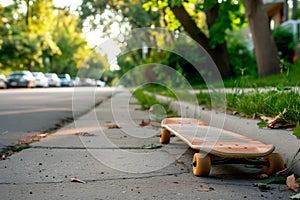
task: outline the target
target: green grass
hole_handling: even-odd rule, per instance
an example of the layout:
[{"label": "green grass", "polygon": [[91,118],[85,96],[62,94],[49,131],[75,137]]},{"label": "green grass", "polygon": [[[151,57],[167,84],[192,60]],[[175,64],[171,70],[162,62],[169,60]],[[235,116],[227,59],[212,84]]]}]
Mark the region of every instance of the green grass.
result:
[{"label": "green grass", "polygon": [[[223,103],[226,103],[227,111],[235,112],[244,117],[259,118],[260,116],[275,117],[285,109],[287,114],[285,120],[289,121],[293,124],[300,124],[300,99],[299,91],[295,91],[292,87],[297,87],[300,82],[300,61],[292,66],[289,66],[283,73],[266,77],[261,79],[245,76],[245,77],[224,81],[224,86],[233,89],[233,93],[226,93],[226,101],[223,99],[225,95],[217,92],[212,94],[205,92],[200,92],[196,94],[197,104],[206,106],[208,108],[212,108],[212,101],[214,104],[213,109],[226,107]],[[162,104],[156,100],[155,95],[145,96],[143,91],[148,91],[152,93],[171,97],[175,100],[190,101],[196,96],[190,94],[186,91],[174,91],[161,86],[152,84],[139,90],[135,91],[136,95],[141,97],[138,98],[142,105],[142,109],[148,109],[155,104]],[[273,87],[277,88],[264,92],[259,92],[257,88],[269,88]],[[299,139],[300,135],[300,125],[296,127],[294,133]],[[253,88],[253,92],[243,92],[243,88]],[[197,85],[193,88],[207,88],[203,85]],[[168,105],[165,105],[168,111],[169,110]]]},{"label": "green grass", "polygon": [[[280,74],[272,75],[262,78],[248,76],[231,78],[226,80],[222,80],[224,85],[220,85],[220,83],[215,83],[217,84],[212,83],[211,85],[215,87],[220,87],[233,88],[237,87],[242,88],[246,88],[267,87],[275,87],[279,86],[292,87],[299,86],[300,84],[300,61],[294,64],[287,64],[284,71]],[[208,87],[204,84],[201,84],[192,86],[196,89],[201,89],[206,88]]]},{"label": "green grass", "polygon": [[250,93],[234,94],[227,94],[227,108],[230,110],[236,111],[249,117],[253,117],[266,116],[273,117],[277,115],[285,109],[286,109],[287,113],[286,119],[297,123],[300,119],[300,97],[298,93],[292,90],[288,91],[282,91],[274,90],[266,92],[259,92],[256,90]]},{"label": "green grass", "polygon": [[[166,103],[158,101],[155,96],[154,93],[156,93],[154,91],[155,87],[149,85],[143,88],[140,88],[136,90],[132,93],[134,97],[138,100],[141,106],[141,109],[146,110],[148,110],[152,108],[153,112],[153,116],[154,115],[152,120],[155,121],[159,122],[163,119],[162,118],[170,116],[176,116],[175,112],[171,109],[170,108],[170,102],[166,102]],[[154,94],[153,95],[148,94],[144,93],[147,91],[147,92],[151,92]]]},{"label": "green grass", "polygon": [[[243,92],[243,89],[238,88],[233,90],[233,93],[227,93],[226,96],[224,94],[216,92],[212,94],[204,92],[199,92],[196,96],[199,105],[203,105],[211,109],[213,99],[214,109],[219,108],[221,109],[226,107],[228,111],[236,112],[245,117],[257,118],[263,116],[273,117],[277,115],[285,109],[287,112],[287,117],[286,119],[295,123],[300,122],[300,97],[298,93],[292,89],[288,90],[281,88],[264,92],[260,92],[256,89],[252,92]],[[169,89],[155,85],[149,85],[134,91],[133,95],[140,101],[142,109],[150,109],[150,107],[156,104],[160,104],[167,110],[168,114],[173,113],[169,108],[169,103],[165,103],[165,105],[157,100],[154,94],[156,94],[171,97],[175,100],[189,101],[190,99],[195,97],[195,95],[187,94],[187,92],[176,92],[176,94]],[[145,95],[144,90],[153,93],[153,95]]]}]

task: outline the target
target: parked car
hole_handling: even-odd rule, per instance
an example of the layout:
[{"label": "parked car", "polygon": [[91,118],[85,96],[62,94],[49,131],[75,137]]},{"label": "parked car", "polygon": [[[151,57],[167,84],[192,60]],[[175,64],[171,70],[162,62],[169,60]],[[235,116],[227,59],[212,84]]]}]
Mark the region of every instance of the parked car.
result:
[{"label": "parked car", "polygon": [[69,87],[74,86],[71,78],[69,74],[60,74],[59,77],[61,86],[65,86]]},{"label": "parked car", "polygon": [[7,87],[21,87],[34,88],[35,86],[35,79],[30,71],[17,71],[15,72],[11,72],[8,77],[7,80]]},{"label": "parked car", "polygon": [[45,73],[39,72],[32,72],[32,76],[33,75],[35,79],[35,83],[36,87],[46,87],[50,86],[48,84],[48,78],[43,74]]},{"label": "parked car", "polygon": [[76,78],[72,78],[71,80],[73,84],[73,86],[81,86],[79,85],[80,81],[80,78],[78,77],[74,77]]},{"label": "parked car", "polygon": [[7,88],[7,80],[5,75],[0,73],[0,88],[3,89]]},{"label": "parked car", "polygon": [[54,87],[52,86],[56,87],[58,87],[62,84],[60,84],[60,80],[57,74],[55,73],[45,73],[45,75],[48,79],[48,85]]},{"label": "parked car", "polygon": [[98,80],[96,82],[97,87],[105,87],[105,82]]},{"label": "parked car", "polygon": [[89,78],[83,78],[81,79],[80,80],[80,84],[79,82],[80,86],[96,86],[96,80]]}]

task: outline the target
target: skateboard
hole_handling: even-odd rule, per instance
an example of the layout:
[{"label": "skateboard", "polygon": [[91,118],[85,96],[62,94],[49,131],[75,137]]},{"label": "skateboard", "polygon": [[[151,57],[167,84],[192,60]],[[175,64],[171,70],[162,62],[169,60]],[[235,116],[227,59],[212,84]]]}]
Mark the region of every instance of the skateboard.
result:
[{"label": "skateboard", "polygon": [[161,122],[160,141],[161,144],[169,144],[171,135],[172,134],[179,138],[187,144],[193,149],[200,152],[194,153],[192,165],[194,176],[209,176],[212,164],[249,164],[262,165],[266,174],[273,174],[284,169],[284,163],[283,158],[280,153],[273,153],[275,147],[270,144],[266,144],[251,138],[226,130],[210,126],[205,122],[197,119],[187,118],[166,118]]}]

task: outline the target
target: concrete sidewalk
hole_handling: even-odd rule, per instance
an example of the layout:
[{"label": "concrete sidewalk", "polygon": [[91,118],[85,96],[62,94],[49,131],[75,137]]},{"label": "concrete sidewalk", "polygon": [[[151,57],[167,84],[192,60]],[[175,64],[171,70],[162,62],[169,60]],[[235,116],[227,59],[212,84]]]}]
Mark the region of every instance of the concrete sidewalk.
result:
[{"label": "concrete sidewalk", "polygon": [[[32,148],[24,150],[0,162],[0,199],[30,199],[34,200],[43,199],[142,199],[264,199],[268,198],[277,199],[288,199],[289,195],[294,194],[290,191],[280,192],[285,185],[273,185],[273,190],[263,192],[252,185],[260,181],[255,179],[258,174],[262,173],[262,169],[246,168],[242,165],[223,165],[213,166],[210,177],[195,177],[191,171],[191,162],[194,151],[188,148],[183,142],[176,138],[172,138],[172,142],[157,149],[144,149],[147,145],[154,144],[159,145],[159,127],[152,126],[140,127],[141,120],[149,120],[149,113],[139,110],[139,105],[131,97],[130,92],[121,92],[113,95],[112,99],[105,101],[99,106],[87,114],[39,142],[32,144]],[[79,180],[83,183],[74,182],[70,180]]]}]

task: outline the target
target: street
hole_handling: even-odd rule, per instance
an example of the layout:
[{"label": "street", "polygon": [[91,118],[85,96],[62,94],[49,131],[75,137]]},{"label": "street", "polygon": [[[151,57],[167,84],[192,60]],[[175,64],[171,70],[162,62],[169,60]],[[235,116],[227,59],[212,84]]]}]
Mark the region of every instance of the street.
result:
[{"label": "street", "polygon": [[79,87],[77,88],[45,88],[23,89],[18,89],[0,90],[0,97],[1,101],[0,106],[0,149],[6,146],[13,145],[26,137],[35,135],[39,133],[50,131],[60,127],[65,123],[73,120],[73,115],[77,117],[85,113],[102,100],[110,96],[113,89],[109,88]]}]

